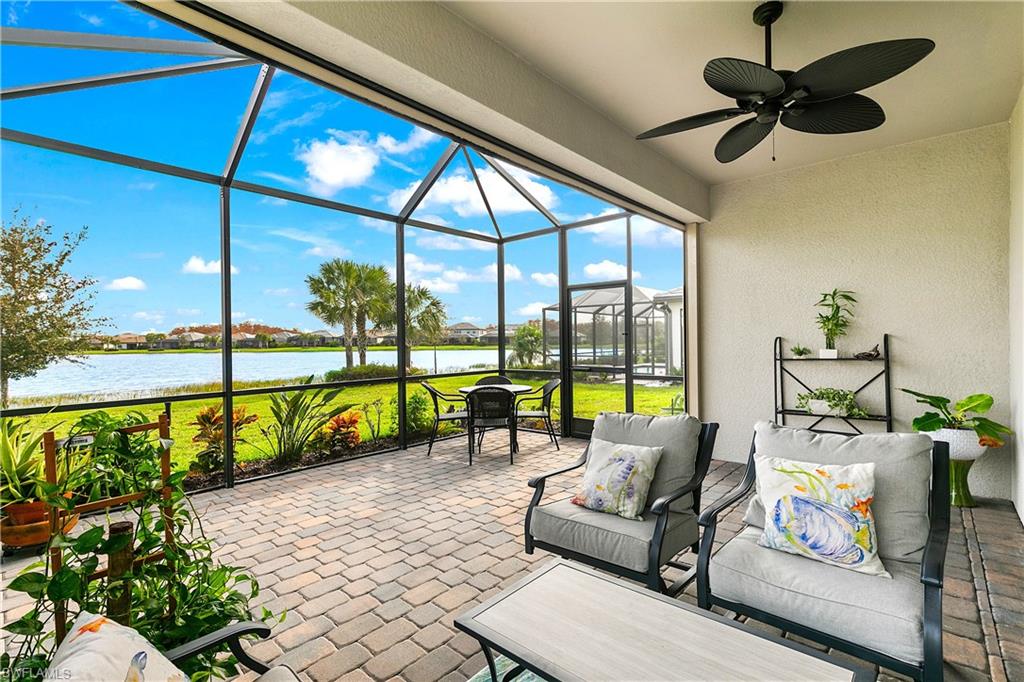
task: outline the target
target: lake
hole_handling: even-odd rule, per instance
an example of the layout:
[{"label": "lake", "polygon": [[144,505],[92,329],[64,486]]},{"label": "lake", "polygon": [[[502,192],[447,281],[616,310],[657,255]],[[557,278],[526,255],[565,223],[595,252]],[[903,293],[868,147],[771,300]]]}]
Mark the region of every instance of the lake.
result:
[{"label": "lake", "polygon": [[[33,377],[12,381],[9,392],[14,399],[65,394],[99,394],[110,396],[151,392],[188,385],[219,381],[221,377],[221,355],[217,353],[190,353],[154,352],[150,353],[100,354],[83,356],[81,364],[63,360],[48,367]],[[283,379],[312,375],[320,377],[327,371],[344,367],[345,353],[341,350],[337,352],[316,351],[240,352],[233,353],[233,372],[236,381],[253,381]],[[462,371],[481,364],[497,365],[498,353],[497,349],[445,350],[439,349],[436,353],[438,372]],[[412,352],[412,365],[430,371],[434,369],[434,350],[416,350]],[[397,351],[368,350],[367,362],[392,365],[397,363]]]}]

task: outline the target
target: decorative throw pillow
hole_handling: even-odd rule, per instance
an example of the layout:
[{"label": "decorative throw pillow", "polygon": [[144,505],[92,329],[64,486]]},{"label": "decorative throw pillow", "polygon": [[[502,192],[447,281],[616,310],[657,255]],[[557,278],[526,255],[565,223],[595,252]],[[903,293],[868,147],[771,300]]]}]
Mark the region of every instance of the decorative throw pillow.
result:
[{"label": "decorative throw pillow", "polygon": [[572,498],[571,503],[594,510],[618,515],[628,519],[640,520],[646,504],[649,489],[664,448],[617,444],[592,437],[589,456],[580,491]]},{"label": "decorative throw pillow", "polygon": [[136,631],[101,616],[83,611],[77,618],[53,657],[44,679],[74,682],[177,682],[186,682],[189,678]]},{"label": "decorative throw pillow", "polygon": [[848,465],[822,465],[777,458],[755,456],[757,494],[766,511],[760,545],[765,547],[803,556],[836,566],[867,574],[892,578],[877,555],[876,529],[870,507],[874,494],[874,463],[860,463]]}]

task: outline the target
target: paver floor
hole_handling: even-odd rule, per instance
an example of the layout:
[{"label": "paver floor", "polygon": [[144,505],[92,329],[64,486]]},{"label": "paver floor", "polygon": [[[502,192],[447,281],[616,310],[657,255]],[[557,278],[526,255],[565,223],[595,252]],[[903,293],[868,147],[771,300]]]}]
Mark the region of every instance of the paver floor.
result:
[{"label": "paver floor", "polygon": [[[456,615],[514,582],[551,556],[539,551],[531,557],[523,551],[523,516],[532,492],[525,483],[532,476],[576,461],[587,443],[566,438],[557,452],[542,435],[521,434],[521,451],[510,466],[503,434],[492,434],[469,468],[462,438],[439,443],[428,459],[425,446],[258,481],[192,497],[222,558],[252,570],[262,587],[259,604],[288,614],[269,639],[251,646],[254,655],[267,661],[290,664],[304,680],[465,680],[486,665],[476,642],[452,627]],[[953,510],[944,604],[946,680],[1024,680],[1024,532],[1009,502],[985,501],[976,510]],[[738,464],[716,461],[706,479],[703,497],[707,504],[737,485],[743,472]],[[579,472],[551,479],[544,499],[564,498],[578,484]],[[723,517],[718,536],[724,541],[741,528],[742,504]],[[15,599],[5,601],[5,615],[18,606]],[[14,565],[6,566],[4,578],[8,580]],[[880,679],[892,679],[882,670]]]}]

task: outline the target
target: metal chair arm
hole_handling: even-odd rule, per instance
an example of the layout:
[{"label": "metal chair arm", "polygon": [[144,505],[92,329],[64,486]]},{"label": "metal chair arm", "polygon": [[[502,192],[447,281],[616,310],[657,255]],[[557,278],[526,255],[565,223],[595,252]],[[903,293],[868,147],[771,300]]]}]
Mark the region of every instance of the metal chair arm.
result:
[{"label": "metal chair arm", "polygon": [[176,663],[208,651],[218,648],[227,643],[231,651],[242,665],[255,672],[261,674],[267,672],[269,668],[266,664],[251,657],[241,646],[240,639],[245,636],[254,634],[264,638],[268,637],[271,631],[270,627],[261,622],[250,621],[234,623],[168,651],[164,654],[171,663]]},{"label": "metal chair arm", "polygon": [[528,483],[529,487],[534,488],[542,487],[548,478],[558,475],[566,473],[579,467],[586,463],[587,455],[589,450],[589,446],[576,462],[564,468],[552,471],[529,479]]},{"label": "metal chair arm", "polygon": [[661,514],[668,511],[669,505],[685,495],[693,492],[701,487],[704,476],[697,477],[695,476],[685,485],[671,492],[656,499],[652,504],[650,509],[653,514]]},{"label": "metal chair arm", "polygon": [[698,524],[702,527],[712,526],[716,524],[718,516],[722,511],[736,503],[749,493],[753,487],[755,480],[755,471],[752,463],[748,465],[744,479],[737,488],[702,511],[698,519]]},{"label": "metal chair arm", "polygon": [[942,519],[934,519],[931,524],[928,539],[923,552],[921,567],[921,583],[939,588],[943,587],[944,571],[944,564],[947,548],[949,529],[949,521]]}]

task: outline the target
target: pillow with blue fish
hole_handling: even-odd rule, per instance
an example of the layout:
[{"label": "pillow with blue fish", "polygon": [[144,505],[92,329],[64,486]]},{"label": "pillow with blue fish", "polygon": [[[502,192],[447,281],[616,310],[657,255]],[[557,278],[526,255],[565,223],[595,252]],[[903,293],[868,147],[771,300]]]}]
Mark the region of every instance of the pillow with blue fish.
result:
[{"label": "pillow with blue fish", "polygon": [[572,499],[572,503],[592,510],[619,515],[627,519],[640,520],[646,505],[649,489],[664,448],[617,444],[592,437],[588,459],[581,489]]},{"label": "pillow with blue fish", "polygon": [[871,575],[891,578],[877,554],[876,528],[870,506],[874,498],[874,463],[861,463],[846,465],[822,465],[779,458],[755,456],[757,494],[767,513],[759,545],[799,555],[839,567]]}]

